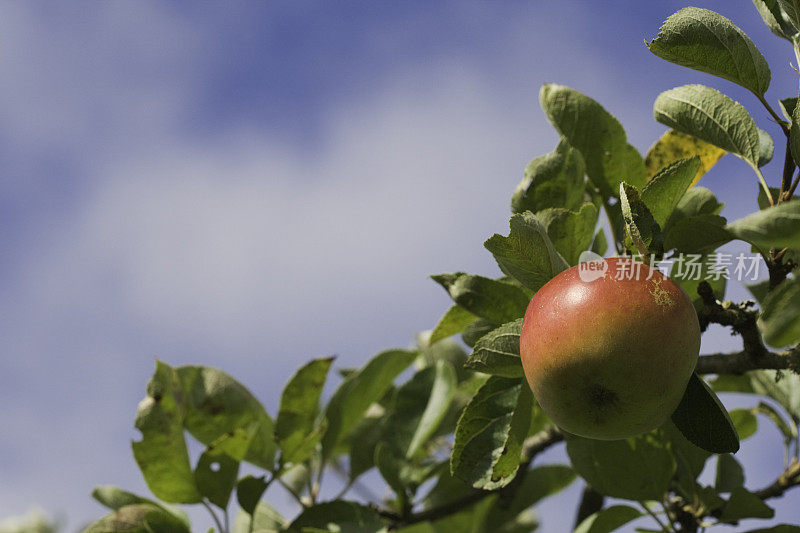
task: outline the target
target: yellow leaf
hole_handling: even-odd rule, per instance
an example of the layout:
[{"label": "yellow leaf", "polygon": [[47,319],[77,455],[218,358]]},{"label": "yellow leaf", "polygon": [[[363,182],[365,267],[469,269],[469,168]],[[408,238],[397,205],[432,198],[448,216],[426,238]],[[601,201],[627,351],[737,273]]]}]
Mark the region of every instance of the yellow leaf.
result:
[{"label": "yellow leaf", "polygon": [[700,157],[700,167],[691,185],[695,185],[700,179],[726,152],[722,149],[690,135],[673,129],[668,131],[657,141],[648,150],[645,160],[648,180],[657,174],[663,168],[680,159],[689,158],[696,155]]}]

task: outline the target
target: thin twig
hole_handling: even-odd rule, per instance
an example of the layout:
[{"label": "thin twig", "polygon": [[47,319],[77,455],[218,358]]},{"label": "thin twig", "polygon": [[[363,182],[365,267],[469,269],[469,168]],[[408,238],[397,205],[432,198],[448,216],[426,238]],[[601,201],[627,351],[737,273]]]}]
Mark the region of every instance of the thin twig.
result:
[{"label": "thin twig", "polygon": [[297,492],[279,477],[277,479],[280,485],[288,492],[289,492],[300,505],[304,507],[308,507],[307,503],[304,500]]},{"label": "thin twig", "polygon": [[793,196],[798,186],[798,183],[800,183],[800,173],[799,171],[797,175],[794,180],[794,181],[789,189],[788,188],[787,200]]},{"label": "thin twig", "polygon": [[756,94],[756,96],[772,117],[780,126],[784,133],[788,139],[789,133],[789,128],[785,120],[780,117],[769,104],[766,100],[763,95]]},{"label": "thin twig", "polygon": [[752,167],[755,172],[763,190],[764,190],[766,197],[769,202],[770,206],[775,206],[775,201],[769,187],[761,171],[756,164],[752,166]]},{"label": "thin twig", "polygon": [[673,530],[662,522],[652,510],[643,502],[639,502],[641,506],[658,524],[662,531],[669,532]]},{"label": "thin twig", "polygon": [[227,529],[224,529],[218,517],[204,497],[201,502],[211,515],[214,521],[215,522],[220,533],[227,533]]}]

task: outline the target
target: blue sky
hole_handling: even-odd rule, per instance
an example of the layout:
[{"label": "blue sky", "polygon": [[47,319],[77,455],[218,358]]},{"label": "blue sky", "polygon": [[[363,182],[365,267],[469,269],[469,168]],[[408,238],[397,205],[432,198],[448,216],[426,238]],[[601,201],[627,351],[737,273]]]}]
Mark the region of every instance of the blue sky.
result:
[{"label": "blue sky", "polygon": [[[664,63],[646,50],[642,39],[654,37],[663,19],[685,4],[670,2],[525,2],[275,3],[104,2],[106,3],[6,3],[0,26],[0,224],[0,336],[3,348],[0,363],[0,516],[19,514],[35,504],[67,516],[72,525],[102,512],[87,496],[93,485],[106,483],[146,491],[130,452],[133,416],[157,357],[174,364],[197,363],[219,366],[244,382],[274,414],[283,382],[308,358],[337,353],[339,366],[358,365],[384,347],[408,345],[416,332],[430,328],[448,305],[448,297],[426,276],[454,269],[493,275],[497,269],[481,242],[507,228],[509,198],[528,160],[552,149],[557,139],[538,106],[538,88],[547,81],[568,84],[596,98],[623,122],[632,143],[644,151],[665,129],[652,120],[652,102],[661,91],[695,81],[715,86],[748,106],[761,127],[779,139],[779,131],[749,94],[726,82]],[[788,66],[792,51],[764,27],[750,1],[699,2],[731,18],[754,39],[773,66],[772,102],[796,92],[796,75]],[[755,180],[745,165],[729,155],[702,182],[727,203],[725,214],[734,219],[755,208]],[[745,443],[743,457],[757,462],[747,483],[757,488],[773,479],[780,467],[780,451],[769,428],[762,440]],[[578,484],[542,508],[545,531],[558,531],[573,512]],[[704,342],[705,351],[737,348],[737,340],[716,329]],[[781,154],[765,170],[775,184],[782,160]],[[777,509],[784,520],[800,518],[784,501]],[[730,296],[746,297],[739,287]]]}]

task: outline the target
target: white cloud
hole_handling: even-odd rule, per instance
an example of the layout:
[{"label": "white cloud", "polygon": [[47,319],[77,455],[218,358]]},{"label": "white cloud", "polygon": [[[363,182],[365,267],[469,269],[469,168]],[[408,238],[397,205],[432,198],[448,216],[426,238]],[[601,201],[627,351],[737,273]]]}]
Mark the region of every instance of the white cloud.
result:
[{"label": "white cloud", "polygon": [[[338,102],[324,115],[320,145],[312,151],[287,142],[257,123],[243,124],[216,137],[199,136],[183,129],[187,117],[197,113],[198,71],[202,69],[203,29],[155,5],[130,2],[77,17],[75,26],[10,5],[0,32],[0,58],[14,74],[0,81],[0,106],[13,132],[13,148],[32,159],[52,149],[65,150],[79,163],[83,185],[62,211],[38,213],[32,238],[15,249],[14,270],[0,282],[0,336],[4,341],[3,379],[13,378],[0,391],[1,455],[17,463],[0,488],[0,516],[16,514],[35,503],[68,514],[73,521],[99,514],[87,495],[93,484],[117,483],[138,491],[144,487],[128,450],[133,413],[156,356],[171,362],[199,362],[222,367],[245,381],[273,412],[280,385],[307,358],[339,351],[342,364],[358,364],[379,348],[408,342],[416,330],[429,328],[449,302],[427,274],[458,269],[490,274],[496,270],[482,243],[490,234],[507,231],[508,199],[530,157],[550,150],[556,139],[537,106],[538,85],[544,81],[586,80],[578,88],[594,94],[613,111],[642,117],[640,122],[626,120],[629,130],[648,131],[648,113],[634,112],[603,74],[604,63],[589,46],[573,41],[583,66],[581,72],[547,51],[559,27],[531,29],[531,20],[513,21],[503,43],[507,65],[533,63],[529,72],[497,81],[467,54],[400,66],[369,95]],[[10,190],[44,189],[54,176],[34,176],[38,184],[19,174]],[[530,54],[519,52],[532,41],[538,44]]]}]

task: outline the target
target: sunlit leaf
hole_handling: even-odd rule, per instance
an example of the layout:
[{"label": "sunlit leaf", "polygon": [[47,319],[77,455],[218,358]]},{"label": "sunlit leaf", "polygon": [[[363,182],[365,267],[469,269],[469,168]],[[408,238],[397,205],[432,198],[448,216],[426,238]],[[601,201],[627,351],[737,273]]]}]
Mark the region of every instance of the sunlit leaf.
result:
[{"label": "sunlit leaf", "polygon": [[758,128],[750,115],[743,106],[714,89],[700,85],[684,85],[661,93],[656,100],[654,106],[654,113],[656,120],[670,127],[691,135],[740,157],[754,167],[758,166],[760,143]]},{"label": "sunlit leaf", "polygon": [[650,147],[645,158],[648,178],[651,179],[662,170],[679,160],[690,159],[695,156],[699,157],[700,165],[690,185],[695,185],[705,173],[709,171],[726,152],[722,149],[686,133],[671,128],[657,141]]},{"label": "sunlit leaf", "polygon": [[553,84],[545,84],[540,91],[540,103],[550,121],[556,129],[571,145],[580,151],[585,163],[588,176],[606,198],[618,195],[619,185],[623,180],[637,187],[643,186],[646,180],[646,172],[643,159],[635,147],[628,143],[626,134],[621,124],[596,101],[571,88]]},{"label": "sunlit leaf", "polygon": [[504,486],[513,478],[518,469],[522,444],[527,434],[531,419],[533,400],[529,387],[518,380],[497,377],[493,376],[484,384],[465,409],[457,425],[453,450],[451,457],[451,472],[477,488],[488,490]]},{"label": "sunlit leaf", "polygon": [[764,95],[770,84],[770,69],[764,57],[749,37],[728,19],[712,11],[695,7],[687,7],[673,14],[664,22],[657,37],[648,44],[650,51],[667,61],[726,79],[747,88],[757,95]]},{"label": "sunlit leaf", "polygon": [[[531,212],[511,216],[510,223],[510,234],[506,237],[496,234],[485,241],[484,246],[492,253],[500,268],[504,273],[514,278],[532,291],[536,291],[554,276],[569,266],[556,250],[548,234],[546,226]],[[497,316],[479,315],[498,323],[509,322],[523,315],[524,308],[522,314]]]},{"label": "sunlit leaf", "polygon": [[512,195],[511,204],[512,213],[521,213],[525,211],[537,212],[543,209],[557,207],[569,209],[577,209],[583,202],[583,194],[582,187],[585,171],[583,160],[578,150],[572,148],[566,140],[562,139],[554,151],[534,159],[525,168],[524,177]]}]

